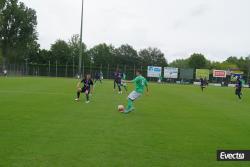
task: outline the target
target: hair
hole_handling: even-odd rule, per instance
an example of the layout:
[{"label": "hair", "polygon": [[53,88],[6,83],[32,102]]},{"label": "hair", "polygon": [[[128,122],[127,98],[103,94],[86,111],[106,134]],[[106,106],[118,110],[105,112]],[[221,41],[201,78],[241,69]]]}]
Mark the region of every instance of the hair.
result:
[{"label": "hair", "polygon": [[91,74],[86,74],[85,77],[86,80],[88,75],[89,76],[90,76],[91,79]]},{"label": "hair", "polygon": [[137,73],[142,74],[140,70],[136,70],[136,72],[139,72]]}]

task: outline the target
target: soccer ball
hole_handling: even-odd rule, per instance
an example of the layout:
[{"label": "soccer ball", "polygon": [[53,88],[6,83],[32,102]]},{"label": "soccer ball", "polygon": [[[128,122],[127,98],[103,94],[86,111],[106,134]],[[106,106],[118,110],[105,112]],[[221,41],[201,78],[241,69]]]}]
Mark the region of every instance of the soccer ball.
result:
[{"label": "soccer ball", "polygon": [[125,108],[123,105],[118,105],[118,111],[122,113],[124,112]]}]

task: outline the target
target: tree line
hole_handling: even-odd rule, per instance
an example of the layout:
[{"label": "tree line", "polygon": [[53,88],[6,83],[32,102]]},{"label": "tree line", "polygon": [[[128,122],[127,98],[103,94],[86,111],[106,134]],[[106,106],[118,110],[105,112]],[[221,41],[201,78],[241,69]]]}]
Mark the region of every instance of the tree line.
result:
[{"label": "tree line", "polygon": [[[69,65],[78,65],[78,61],[80,52],[80,38],[78,34],[74,35],[67,41],[61,40],[59,39],[53,43],[49,49],[41,49],[41,48],[38,42],[37,19],[36,11],[28,7],[23,3],[18,0],[0,0],[0,64],[14,63],[15,64],[22,64],[26,62],[38,64],[49,64],[47,63],[62,65],[68,64]],[[188,59],[178,59],[169,64],[168,63],[163,52],[159,49],[154,47],[149,47],[138,51],[133,48],[133,46],[126,44],[116,47],[110,44],[102,43],[90,48],[89,48],[82,42],[83,50],[83,61],[85,66],[97,66],[110,64],[113,65],[123,65],[146,66],[151,65],[164,67],[169,66],[180,68],[192,68],[197,69],[197,68],[220,69],[238,69],[242,70],[247,74],[250,70],[250,57],[242,58],[230,57],[223,62],[214,62],[206,59],[204,55],[197,53],[192,54]]]},{"label": "tree line", "polygon": [[[0,55],[2,63],[11,63],[20,64],[27,61],[31,63],[45,64],[57,62],[59,65],[72,64],[78,65],[78,61],[80,52],[80,40],[79,35],[73,35],[69,41],[59,40],[55,41],[48,50],[46,49],[41,49],[37,41],[38,40],[37,25],[37,18],[36,11],[28,7],[23,3],[16,0],[1,0],[0,7]],[[96,66],[108,64],[118,64],[139,65],[143,66],[150,65],[167,66],[167,62],[164,55],[160,49],[151,47],[137,51],[131,45],[125,44],[117,48],[112,45],[110,45],[103,43],[88,49],[84,43],[82,43],[83,47],[83,61],[86,66],[91,64]]]},{"label": "tree line", "polygon": [[203,69],[208,69],[227,70],[240,70],[242,71],[249,76],[250,74],[250,55],[247,57],[242,57],[238,58],[234,56],[228,57],[225,61],[221,62],[211,61],[206,59],[204,55],[197,53],[193,53],[189,58],[185,59],[178,59],[169,64],[169,66],[180,68],[184,68]]}]

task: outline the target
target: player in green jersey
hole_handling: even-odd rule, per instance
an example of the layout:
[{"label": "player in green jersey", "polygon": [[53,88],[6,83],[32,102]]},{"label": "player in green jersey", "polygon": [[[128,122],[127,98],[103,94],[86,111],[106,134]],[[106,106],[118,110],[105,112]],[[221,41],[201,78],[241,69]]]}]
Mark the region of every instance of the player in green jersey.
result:
[{"label": "player in green jersey", "polygon": [[147,90],[147,94],[149,90],[148,87],[148,83],[146,79],[142,76],[140,71],[136,71],[136,73],[137,77],[134,80],[130,81],[124,81],[122,82],[130,83],[134,83],[135,85],[135,90],[129,94],[128,99],[128,104],[125,111],[123,112],[126,114],[127,114],[134,110],[133,103],[133,102],[141,96],[144,92],[144,90],[145,86]]}]

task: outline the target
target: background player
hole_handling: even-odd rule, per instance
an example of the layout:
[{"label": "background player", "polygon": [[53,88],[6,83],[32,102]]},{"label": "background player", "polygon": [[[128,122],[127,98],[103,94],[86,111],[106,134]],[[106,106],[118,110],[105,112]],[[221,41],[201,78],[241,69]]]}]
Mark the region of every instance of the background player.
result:
[{"label": "background player", "polygon": [[200,78],[200,84],[202,92],[203,92],[206,87],[206,81],[202,78]]},{"label": "background player", "polygon": [[121,86],[124,87],[124,88],[126,92],[128,91],[127,88],[127,84],[124,82],[122,82],[126,80],[126,75],[127,74],[123,73],[122,74]]},{"label": "background player", "polygon": [[121,86],[122,84],[121,85],[122,81],[122,74],[118,68],[114,74],[114,92],[116,88],[117,85],[118,89],[118,93],[121,94],[122,94]]},{"label": "background player", "polygon": [[238,77],[236,82],[236,86],[235,93],[239,98],[239,99],[243,99],[241,98],[242,94],[242,80],[241,82],[240,77]]},{"label": "background player", "polygon": [[95,75],[94,85],[96,85],[96,82],[99,81],[102,85],[102,79],[101,72],[96,72]]},{"label": "background player", "polygon": [[[89,98],[89,94],[92,93],[93,93],[93,82],[91,78],[91,75],[89,74],[87,74],[85,79],[81,80],[77,85],[77,98],[74,100],[79,101],[80,95],[80,93],[84,93],[86,96],[86,103],[89,103],[90,102]],[[82,82],[83,86],[82,89],[80,86]]]},{"label": "background player", "polygon": [[130,81],[125,81],[123,82],[130,83],[134,83],[135,85],[135,90],[129,94],[128,99],[128,103],[125,111],[123,112],[126,114],[127,114],[134,110],[133,103],[136,99],[137,99],[142,95],[144,91],[144,87],[146,87],[147,89],[147,94],[149,90],[148,91],[148,83],[146,79],[142,76],[140,71],[139,70],[137,71],[136,72],[137,77],[134,80]]}]

